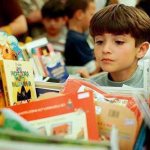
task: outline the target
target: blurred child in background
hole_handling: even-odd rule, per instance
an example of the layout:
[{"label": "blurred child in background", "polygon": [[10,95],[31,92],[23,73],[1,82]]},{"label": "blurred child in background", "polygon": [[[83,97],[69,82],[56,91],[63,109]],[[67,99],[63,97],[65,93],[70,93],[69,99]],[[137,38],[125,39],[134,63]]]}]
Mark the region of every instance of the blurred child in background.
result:
[{"label": "blurred child in background", "polygon": [[88,31],[90,20],[93,15],[94,14],[96,9],[95,5],[94,0],[67,0],[66,3],[66,14],[68,17],[68,29],[67,38],[66,42],[64,55],[65,57],[65,61],[67,66],[82,66],[86,67],[87,71],[89,75],[93,74],[97,69],[95,58],[93,53],[93,49],[91,49],[87,41],[88,34],[87,36],[86,32]]},{"label": "blurred child in background", "polygon": [[28,31],[27,35],[33,38],[33,39],[37,38],[42,35],[45,31],[43,26],[42,21],[41,9],[44,4],[47,0],[19,0],[20,5],[25,16],[28,24]]},{"label": "blurred child in background", "polygon": [[64,47],[66,40],[66,36],[67,32],[66,23],[65,6],[65,2],[61,0],[50,0],[46,2],[42,8],[42,21],[47,33],[44,35],[42,35],[47,37],[49,42],[52,43],[53,47],[55,51],[59,51],[63,53],[64,51]]},{"label": "blurred child in background", "polygon": [[20,36],[22,34],[26,33],[28,29],[27,26],[27,22],[25,16],[24,16],[21,8],[18,2],[19,1],[13,0],[9,0],[9,2],[5,0],[1,0],[0,9],[0,31],[3,31],[16,36]]}]

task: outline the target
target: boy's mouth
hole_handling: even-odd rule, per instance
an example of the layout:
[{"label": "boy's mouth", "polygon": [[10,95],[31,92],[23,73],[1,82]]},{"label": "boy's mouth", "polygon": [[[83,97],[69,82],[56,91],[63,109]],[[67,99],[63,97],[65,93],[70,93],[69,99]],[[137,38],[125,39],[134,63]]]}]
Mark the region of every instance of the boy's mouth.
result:
[{"label": "boy's mouth", "polygon": [[113,60],[108,58],[104,58],[100,60],[103,62],[112,62]]}]

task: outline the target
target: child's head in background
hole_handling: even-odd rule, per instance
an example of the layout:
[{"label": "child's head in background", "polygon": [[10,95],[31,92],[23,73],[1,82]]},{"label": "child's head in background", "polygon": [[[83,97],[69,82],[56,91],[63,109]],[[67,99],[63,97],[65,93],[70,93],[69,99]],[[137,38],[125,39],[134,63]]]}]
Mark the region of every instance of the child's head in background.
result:
[{"label": "child's head in background", "polygon": [[90,20],[94,13],[95,13],[96,7],[94,1],[95,0],[67,0],[66,3],[66,15],[68,16],[69,28],[70,29],[71,29],[81,32],[81,33],[87,31],[89,27]]},{"label": "child's head in background", "polygon": [[97,61],[100,65],[103,70],[110,73],[111,77],[114,81],[118,81],[127,80],[135,71],[137,67],[138,60],[143,57],[146,53],[149,47],[150,37],[150,19],[148,15],[141,10],[138,9],[130,6],[126,6],[122,4],[113,4],[115,5],[110,5],[102,9],[95,14],[91,20],[90,25],[90,32],[94,40],[94,46],[95,46],[94,50]]},{"label": "child's head in background", "polygon": [[61,0],[50,0],[46,2],[42,8],[42,20],[45,28],[49,36],[53,37],[58,36],[62,29],[66,23],[65,8],[65,2]]}]

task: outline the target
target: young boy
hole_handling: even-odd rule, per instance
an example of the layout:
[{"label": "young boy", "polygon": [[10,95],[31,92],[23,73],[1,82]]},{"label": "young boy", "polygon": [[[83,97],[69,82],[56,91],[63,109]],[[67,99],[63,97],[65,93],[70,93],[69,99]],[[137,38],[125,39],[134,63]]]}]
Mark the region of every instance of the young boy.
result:
[{"label": "young boy", "polygon": [[65,46],[65,50],[64,54],[67,67],[68,66],[83,66],[87,68],[89,74],[93,73],[96,69],[95,60],[94,56],[93,51],[88,44],[87,39],[87,34],[85,34],[89,27],[90,20],[93,15],[95,12],[95,5],[94,0],[67,0],[66,3],[66,14],[68,17],[68,31],[67,38]]},{"label": "young boy", "polygon": [[44,5],[42,8],[42,21],[45,28],[47,32],[46,37],[47,37],[49,42],[53,44],[54,50],[59,51],[63,53],[64,49],[64,47],[66,40],[67,29],[65,25],[66,25],[65,7],[65,2],[64,2],[61,0],[48,0]]},{"label": "young boy", "polygon": [[102,9],[95,14],[91,20],[90,25],[90,32],[94,40],[94,44],[95,48],[94,50],[97,61],[105,73],[101,73],[95,80],[99,85],[104,86],[110,86],[121,87],[124,85],[135,87],[143,87],[143,79],[144,77],[143,72],[143,68],[140,66],[138,66],[138,60],[142,58],[145,54],[149,48],[150,36],[150,19],[148,15],[141,10],[130,6],[126,6],[122,4],[117,4],[119,5],[114,4],[106,7]]}]

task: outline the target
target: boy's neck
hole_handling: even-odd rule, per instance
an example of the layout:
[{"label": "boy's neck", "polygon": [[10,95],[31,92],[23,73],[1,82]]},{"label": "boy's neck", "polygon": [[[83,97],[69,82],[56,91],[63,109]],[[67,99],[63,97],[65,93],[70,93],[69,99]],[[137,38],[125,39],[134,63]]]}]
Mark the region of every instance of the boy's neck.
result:
[{"label": "boy's neck", "polygon": [[127,70],[113,73],[109,73],[109,77],[110,77],[112,81],[118,82],[122,82],[130,79],[135,72],[138,66],[135,66],[137,67],[130,69],[128,72]]},{"label": "boy's neck", "polygon": [[77,32],[82,33],[84,32],[82,28],[81,24],[76,21],[73,20],[69,22],[69,29]]}]

